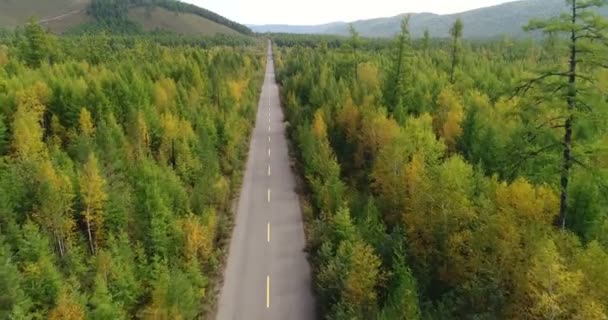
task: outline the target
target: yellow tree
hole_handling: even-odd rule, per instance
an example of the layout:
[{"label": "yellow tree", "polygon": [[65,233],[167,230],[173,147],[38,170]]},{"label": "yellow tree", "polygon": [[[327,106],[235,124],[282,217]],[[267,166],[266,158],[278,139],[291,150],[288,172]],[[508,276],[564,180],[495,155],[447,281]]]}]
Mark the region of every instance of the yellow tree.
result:
[{"label": "yellow tree", "polygon": [[154,84],[153,93],[154,103],[157,107],[159,113],[171,112],[175,110],[173,110],[174,103],[177,93],[177,87],[175,83],[172,79],[161,78]]},{"label": "yellow tree", "polygon": [[461,135],[463,131],[461,126],[464,116],[464,111],[460,97],[454,92],[452,88],[449,87],[442,90],[438,97],[438,109],[434,118],[434,127],[437,134],[444,139],[449,151],[454,152],[456,148],[456,144],[457,140]]},{"label": "yellow tree", "polygon": [[323,111],[320,109],[315,112],[313,121],[312,126],[312,131],[314,135],[317,139],[326,139],[327,137],[327,126],[323,115]]},{"label": "yellow tree", "polygon": [[80,132],[83,136],[91,138],[95,132],[95,129],[91,115],[91,114],[86,108],[82,108],[79,115],[79,126]]},{"label": "yellow tree", "polygon": [[187,264],[197,260],[203,262],[208,260],[214,249],[214,242],[216,233],[217,217],[214,210],[210,210],[205,214],[207,222],[203,223],[200,218],[192,214],[191,214],[180,220],[179,224],[184,233],[184,252]]},{"label": "yellow tree", "polygon": [[400,133],[400,128],[395,120],[389,118],[384,114],[377,111],[369,111],[363,114],[361,128],[358,138],[357,150],[355,156],[355,165],[360,168],[371,167],[379,152],[382,147],[391,143]]},{"label": "yellow tree", "polygon": [[85,311],[82,305],[78,303],[73,294],[64,289],[60,294],[56,302],[55,308],[49,313],[48,318],[50,320],[78,320],[85,319]]},{"label": "yellow tree", "polygon": [[145,119],[143,114],[140,110],[137,114],[135,126],[133,129],[134,132],[133,137],[134,137],[135,151],[137,158],[139,159],[143,158],[148,155],[150,143],[150,136],[148,127]]},{"label": "yellow tree", "polygon": [[539,241],[534,257],[533,255],[530,268],[527,274],[526,289],[527,299],[530,303],[528,314],[523,316],[529,319],[581,319],[576,315],[581,310],[579,302],[582,294],[581,290],[582,274],[579,272],[571,272],[566,267],[564,259],[560,254],[553,240],[549,239]]},{"label": "yellow tree", "polygon": [[67,175],[56,171],[49,159],[45,159],[40,166],[38,176],[40,186],[38,193],[39,205],[36,210],[35,217],[40,224],[51,234],[59,254],[63,257],[67,251],[67,242],[71,237],[75,224],[72,215],[73,210],[72,208],[74,196],[71,180]]},{"label": "yellow tree", "polygon": [[380,258],[375,254],[373,248],[369,245],[360,241],[354,241],[354,243],[346,241],[341,245],[352,245],[352,252],[350,269],[346,278],[344,290],[344,300],[348,303],[364,310],[369,310],[377,301],[376,287],[382,279],[383,275],[380,270],[381,262]]},{"label": "yellow tree", "polygon": [[174,168],[176,164],[175,153],[175,142],[178,136],[179,128],[179,119],[174,116],[174,114],[166,113],[161,116],[160,122],[163,134],[161,144],[159,150],[159,157],[161,162],[165,163],[169,162]]},{"label": "yellow tree", "polygon": [[16,96],[17,109],[14,115],[13,128],[13,137],[12,146],[17,156],[24,160],[36,160],[46,155],[46,148],[43,139],[42,116],[46,109],[41,100],[41,94],[49,89],[43,84],[38,83],[35,87],[18,92]]},{"label": "yellow tree", "polygon": [[80,176],[80,191],[83,208],[82,215],[86,224],[87,230],[87,235],[91,252],[95,254],[99,242],[101,238],[102,229],[104,220],[104,215],[103,210],[107,195],[105,191],[106,182],[100,173],[97,160],[94,154],[91,152]]}]

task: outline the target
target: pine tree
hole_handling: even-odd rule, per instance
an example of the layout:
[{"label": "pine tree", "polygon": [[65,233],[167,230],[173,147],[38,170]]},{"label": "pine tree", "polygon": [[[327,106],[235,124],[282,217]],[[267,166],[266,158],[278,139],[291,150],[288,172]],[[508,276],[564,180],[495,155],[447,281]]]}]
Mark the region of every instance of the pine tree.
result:
[{"label": "pine tree", "polygon": [[34,68],[39,67],[43,61],[47,61],[48,62],[51,56],[52,44],[50,36],[45,31],[45,30],[32,19],[31,19],[25,27],[24,34],[25,37],[21,45],[22,55],[27,65]]},{"label": "pine tree", "polygon": [[455,71],[457,67],[458,61],[459,61],[462,48],[461,40],[463,33],[464,24],[459,17],[454,23],[450,30],[450,34],[452,38],[451,66],[450,73],[450,82],[453,83],[455,82]]},{"label": "pine tree", "polygon": [[7,132],[7,128],[4,121],[4,117],[0,114],[0,156],[5,154],[4,153],[6,152],[6,148],[8,137]]},{"label": "pine tree", "polygon": [[399,122],[403,122],[406,116],[404,108],[404,96],[406,87],[405,80],[405,76],[409,69],[409,59],[411,55],[411,38],[409,30],[409,25],[410,15],[403,18],[401,25],[401,31],[397,36],[395,40],[395,45],[396,49],[385,85],[386,88],[384,93],[385,103],[389,111],[394,113]]},{"label": "pine tree", "polygon": [[431,39],[429,30],[427,29],[429,28],[425,28],[423,36],[423,50],[426,54],[430,48],[430,43]]},{"label": "pine tree", "polygon": [[32,88],[29,90],[22,91],[17,94],[17,109],[14,115],[13,126],[13,136],[12,147],[18,157],[24,160],[35,160],[40,158],[46,156],[47,152],[43,139],[42,116],[46,109],[36,92],[45,85],[38,85],[37,88]]},{"label": "pine tree", "polygon": [[83,208],[82,215],[86,224],[87,232],[87,236],[91,253],[95,254],[100,240],[102,237],[102,232],[104,220],[104,206],[107,199],[107,195],[105,191],[106,182],[100,173],[96,157],[92,152],[83,168],[80,178],[80,191]]},{"label": "pine tree", "polygon": [[353,56],[353,71],[354,79],[357,80],[358,78],[358,74],[357,70],[358,66],[358,51],[360,46],[361,38],[360,40],[360,35],[352,23],[349,25],[350,45],[352,50]]},{"label": "pine tree", "polygon": [[608,22],[594,10],[606,4],[605,0],[567,0],[570,12],[557,17],[546,20],[533,20],[526,26],[527,30],[538,30],[551,34],[560,34],[568,36],[567,66],[558,65],[551,69],[528,81],[516,90],[520,93],[525,93],[533,87],[538,87],[544,100],[548,101],[556,97],[563,99],[566,107],[559,109],[559,118],[562,122],[563,136],[560,146],[562,152],[560,175],[560,200],[559,219],[555,222],[563,229],[567,227],[567,216],[569,196],[569,185],[573,164],[581,162],[573,155],[573,132],[576,120],[589,116],[593,109],[588,100],[595,90],[594,86],[598,74],[594,72],[595,68],[608,68],[605,59],[608,47]]}]

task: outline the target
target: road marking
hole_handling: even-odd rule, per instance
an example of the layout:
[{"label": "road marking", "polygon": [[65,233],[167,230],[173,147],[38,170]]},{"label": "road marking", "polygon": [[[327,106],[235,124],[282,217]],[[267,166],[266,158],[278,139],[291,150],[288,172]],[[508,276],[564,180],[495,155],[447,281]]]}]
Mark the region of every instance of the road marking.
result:
[{"label": "road marking", "polygon": [[270,165],[268,165],[268,176],[270,177],[271,176],[271,172]]},{"label": "road marking", "polygon": [[272,137],[268,136],[268,142],[271,142],[271,138]]},{"label": "road marking", "polygon": [[271,277],[267,276],[267,280],[266,282],[267,286],[266,291],[266,308],[270,308],[270,278]]},{"label": "road marking", "polygon": [[271,192],[270,188],[268,188],[267,195],[267,200],[269,204],[270,202],[271,196]]},{"label": "road marking", "polygon": [[270,242],[270,223],[268,223],[267,226],[267,242]]},{"label": "road marking", "polygon": [[269,124],[268,128],[268,131],[271,132],[271,126]]},{"label": "road marking", "polygon": [[271,154],[271,150],[269,147],[268,151],[268,155],[270,158]]}]

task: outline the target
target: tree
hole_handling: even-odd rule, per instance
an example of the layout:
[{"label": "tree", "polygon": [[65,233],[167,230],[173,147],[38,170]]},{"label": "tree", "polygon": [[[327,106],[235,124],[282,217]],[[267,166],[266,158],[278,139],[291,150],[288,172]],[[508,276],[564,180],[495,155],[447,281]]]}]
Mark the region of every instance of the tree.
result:
[{"label": "tree", "polygon": [[51,161],[47,159],[43,161],[38,173],[40,186],[37,194],[40,204],[35,216],[40,223],[53,238],[60,257],[64,257],[67,252],[69,240],[71,238],[75,225],[72,215],[73,210],[72,208],[74,196],[73,187],[70,178],[62,172],[55,169]]},{"label": "tree", "polygon": [[81,320],[85,319],[85,312],[84,308],[78,301],[74,293],[67,289],[64,289],[60,294],[57,300],[55,308],[49,313],[48,320]]},{"label": "tree", "polygon": [[35,160],[46,156],[47,151],[43,139],[42,116],[46,109],[40,100],[40,92],[48,90],[45,85],[40,83],[28,90],[18,92],[17,97],[17,109],[14,116],[13,125],[13,137],[12,146],[17,156],[24,160]]},{"label": "tree", "polygon": [[452,38],[451,66],[450,73],[450,82],[453,83],[455,82],[455,72],[458,62],[460,58],[461,44],[461,40],[463,33],[464,24],[460,18],[457,19],[452,26],[450,30],[450,34]]},{"label": "tree", "polygon": [[25,293],[21,286],[22,277],[16,265],[11,261],[13,258],[8,246],[4,242],[2,237],[0,237],[0,318],[5,319],[16,319],[21,317],[25,317],[25,314],[29,308],[31,303],[30,299]]},{"label": "tree", "polygon": [[113,298],[107,286],[106,281],[102,275],[97,275],[94,282],[95,288],[90,300],[92,306],[92,310],[90,314],[90,319],[97,320],[103,320],[126,319],[125,314],[117,304],[113,302]]},{"label": "tree", "polygon": [[96,156],[91,152],[83,168],[80,178],[80,191],[83,208],[82,215],[86,224],[87,230],[87,236],[89,243],[89,248],[92,254],[95,254],[100,240],[102,237],[102,231],[104,220],[104,206],[108,197],[105,191],[106,183],[104,179],[100,174]]},{"label": "tree", "polygon": [[90,138],[91,137],[92,137],[95,131],[95,126],[94,126],[90,112],[86,109],[82,108],[80,112],[79,119],[79,125],[80,133],[86,137]]},{"label": "tree", "polygon": [[434,119],[434,125],[439,137],[443,138],[450,152],[456,152],[456,144],[463,131],[461,125],[461,123],[464,117],[464,112],[461,99],[452,88],[448,87],[442,90],[437,99],[438,107],[437,113]]},{"label": "tree", "polygon": [[430,47],[430,40],[431,42],[430,33],[428,29],[429,28],[425,28],[423,36],[423,50],[426,54],[427,53]]},{"label": "tree", "polygon": [[555,33],[568,35],[567,66],[558,65],[528,81],[516,89],[518,93],[525,93],[533,87],[539,87],[543,100],[549,101],[558,96],[565,104],[565,108],[558,109],[558,119],[562,120],[563,137],[559,146],[562,151],[560,177],[560,200],[559,217],[556,223],[564,230],[567,226],[567,216],[569,196],[569,185],[573,164],[581,162],[573,155],[573,132],[577,118],[583,118],[589,115],[593,109],[588,100],[594,93],[594,84],[597,78],[596,68],[608,68],[604,59],[608,45],[608,22],[594,10],[606,4],[604,0],[567,0],[571,12],[566,14],[546,20],[533,20],[526,26],[526,30],[538,30],[551,34]]},{"label": "tree", "polygon": [[[555,244],[552,240],[547,239],[537,244],[537,249],[532,259],[530,268],[527,274],[527,288],[531,304],[528,317],[542,319],[584,319],[577,315],[581,313],[587,308],[581,308],[579,302],[585,295],[581,292],[582,274],[579,272],[570,272],[565,265],[564,259],[559,253]],[[605,318],[605,314],[603,317],[597,319]]]},{"label": "tree", "polygon": [[405,85],[405,75],[409,68],[409,59],[411,55],[411,38],[409,30],[409,24],[410,16],[408,15],[403,18],[401,22],[401,31],[397,36],[395,40],[395,46],[396,48],[388,76],[387,75],[385,86],[386,88],[384,93],[385,103],[389,111],[394,113],[399,121],[402,122],[405,116],[403,108]]},{"label": "tree", "polygon": [[0,117],[0,155],[3,155],[6,151],[7,137],[8,139],[7,132],[7,128],[4,122],[4,118],[1,114]]},{"label": "tree", "polygon": [[355,28],[353,24],[349,24],[350,45],[352,50],[353,56],[353,70],[354,80],[358,79],[358,74],[357,70],[358,64],[358,51],[360,44],[361,40],[360,39],[360,35]]},{"label": "tree", "polygon": [[42,62],[46,61],[48,62],[52,54],[52,48],[53,44],[51,38],[40,25],[38,25],[32,18],[25,27],[24,34],[25,37],[21,45],[22,55],[27,65],[33,68],[36,68],[40,66]]},{"label": "tree", "polygon": [[404,251],[402,247],[397,246],[397,250],[395,250],[393,259],[394,261],[392,278],[390,282],[389,296],[387,298],[387,303],[380,312],[378,318],[380,320],[400,319],[416,320],[421,318],[420,302],[418,296],[416,280],[408,267],[402,252]]}]

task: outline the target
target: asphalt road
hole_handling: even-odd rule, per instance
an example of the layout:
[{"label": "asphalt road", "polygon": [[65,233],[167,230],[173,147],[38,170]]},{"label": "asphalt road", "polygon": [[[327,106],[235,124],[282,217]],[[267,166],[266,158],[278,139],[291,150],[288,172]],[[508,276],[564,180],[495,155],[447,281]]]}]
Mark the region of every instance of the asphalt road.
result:
[{"label": "asphalt road", "polygon": [[315,319],[310,268],[304,251],[305,243],[304,227],[298,197],[295,191],[295,176],[291,169],[282,110],[280,106],[278,87],[276,83],[271,48],[269,44],[267,69],[257,114],[256,124],[251,141],[248,160],[236,216],[223,285],[220,296],[217,315],[217,320],[252,320],[265,319],[288,320]]}]

